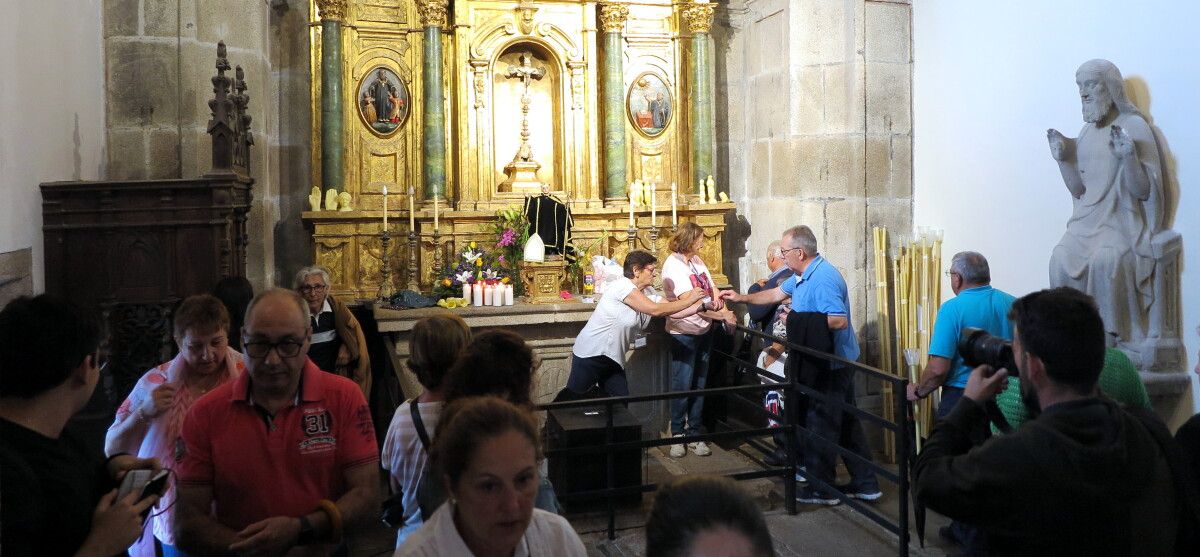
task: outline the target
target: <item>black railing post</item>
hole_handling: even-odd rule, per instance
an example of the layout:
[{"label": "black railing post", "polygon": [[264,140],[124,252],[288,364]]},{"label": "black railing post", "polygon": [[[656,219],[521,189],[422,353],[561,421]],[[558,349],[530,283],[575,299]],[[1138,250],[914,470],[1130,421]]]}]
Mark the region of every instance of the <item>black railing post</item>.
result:
[{"label": "black railing post", "polygon": [[902,557],[907,555],[910,537],[909,528],[910,475],[909,458],[909,444],[910,440],[909,417],[912,406],[906,398],[908,381],[904,381],[893,390],[894,408],[901,410],[896,417],[897,428],[894,438],[898,465],[899,479],[898,489],[900,506],[898,516],[899,538],[899,550]]},{"label": "black railing post", "polygon": [[[615,476],[614,455],[612,449],[605,452],[606,460],[606,479],[608,522],[608,526],[607,531],[609,540],[615,540],[615,504],[613,490],[615,486]],[[614,431],[613,433],[614,422],[613,413],[614,405],[611,401],[606,403],[606,416],[605,443],[606,447],[611,447],[614,441]]]},{"label": "black railing post", "polygon": [[785,365],[785,378],[788,386],[782,391],[784,412],[785,449],[791,472],[783,478],[785,494],[785,507],[789,515],[797,514],[796,491],[796,475],[799,466],[797,441],[799,433],[798,427],[799,403],[800,392],[795,387],[798,375],[797,369],[801,358],[789,357]]}]

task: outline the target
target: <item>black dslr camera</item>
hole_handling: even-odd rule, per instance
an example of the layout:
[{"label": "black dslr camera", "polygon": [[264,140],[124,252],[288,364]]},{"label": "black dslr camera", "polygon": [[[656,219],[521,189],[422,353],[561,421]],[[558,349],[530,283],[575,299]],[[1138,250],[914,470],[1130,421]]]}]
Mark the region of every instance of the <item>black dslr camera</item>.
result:
[{"label": "black dslr camera", "polygon": [[979,328],[965,327],[962,332],[958,345],[958,352],[962,356],[964,364],[973,368],[982,365],[988,365],[997,370],[1001,368],[1007,369],[1010,377],[1018,377],[1018,372],[1011,341],[994,336]]}]

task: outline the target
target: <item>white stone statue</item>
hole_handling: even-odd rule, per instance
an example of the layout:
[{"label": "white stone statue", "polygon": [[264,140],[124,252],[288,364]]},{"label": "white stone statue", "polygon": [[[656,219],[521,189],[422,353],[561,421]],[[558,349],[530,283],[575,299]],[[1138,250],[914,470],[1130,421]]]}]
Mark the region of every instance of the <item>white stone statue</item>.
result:
[{"label": "white stone statue", "polygon": [[337,190],[330,189],[325,191],[325,210],[330,211],[337,211],[339,199]]},{"label": "white stone statue", "polygon": [[1051,156],[1057,161],[1064,182],[1073,199],[1073,210],[1064,235],[1050,257],[1049,278],[1052,286],[1071,286],[1095,297],[1111,343],[1125,350],[1144,370],[1161,367],[1161,339],[1171,337],[1178,343],[1178,317],[1170,295],[1177,295],[1178,276],[1176,268],[1179,234],[1164,228],[1165,214],[1161,150],[1154,131],[1141,112],[1127,99],[1120,70],[1109,61],[1096,59],[1084,63],[1076,73],[1085,124],[1078,138],[1072,139],[1051,128],[1047,133]]},{"label": "white stone statue", "polygon": [[320,211],[322,208],[322,195],[319,186],[313,186],[310,193],[309,200],[310,206],[312,211]]}]

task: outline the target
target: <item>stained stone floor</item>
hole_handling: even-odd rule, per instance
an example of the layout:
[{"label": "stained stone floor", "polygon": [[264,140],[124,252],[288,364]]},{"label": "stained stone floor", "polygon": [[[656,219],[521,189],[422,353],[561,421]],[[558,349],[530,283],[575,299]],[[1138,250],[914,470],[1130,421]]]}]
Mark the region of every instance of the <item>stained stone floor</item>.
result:
[{"label": "stained stone floor", "polygon": [[[773,478],[740,482],[753,494],[763,510],[773,537],[777,554],[781,556],[893,557],[899,554],[898,538],[844,505],[829,507],[801,505],[796,515],[788,515],[784,507],[782,483]],[[620,509],[616,518],[616,540],[607,540],[607,516],[602,509],[582,512],[570,512],[566,515],[583,540],[590,556],[603,557],[644,556],[644,522],[653,494],[646,494],[640,507]],[[644,474],[648,481],[659,483],[674,475],[693,474],[723,474],[757,469],[757,465],[742,452],[714,446],[713,456],[698,457],[691,454],[681,459],[673,459],[657,448],[648,450],[644,462]],[[389,556],[394,548],[394,534],[382,526],[361,534],[352,554],[356,556]],[[920,548],[914,533],[909,555],[939,557],[953,549],[937,537],[937,529],[949,521],[930,511],[926,528],[926,547]],[[883,481],[884,497],[873,505],[892,520],[897,516],[897,497],[894,486]]]}]

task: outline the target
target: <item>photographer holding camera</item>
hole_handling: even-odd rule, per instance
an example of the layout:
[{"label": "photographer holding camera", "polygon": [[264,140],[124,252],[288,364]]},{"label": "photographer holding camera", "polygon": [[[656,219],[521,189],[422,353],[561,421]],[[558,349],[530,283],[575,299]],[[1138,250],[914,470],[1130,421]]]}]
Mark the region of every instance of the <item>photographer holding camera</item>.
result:
[{"label": "photographer holding camera", "polygon": [[1182,474],[1178,450],[1162,423],[1150,415],[1134,415],[1098,395],[1097,382],[1104,359],[1104,327],[1094,302],[1088,295],[1067,287],[1034,292],[1015,301],[1009,316],[1013,324],[1012,361],[1019,370],[1022,402],[1042,409],[1040,415],[1011,434],[994,437],[975,448],[968,434],[987,420],[984,408],[1018,371],[982,365],[972,370],[961,401],[934,429],[914,467],[916,495],[928,508],[979,527],[986,535],[989,554],[1172,555],[1190,551],[1196,518],[1194,489]]}]

